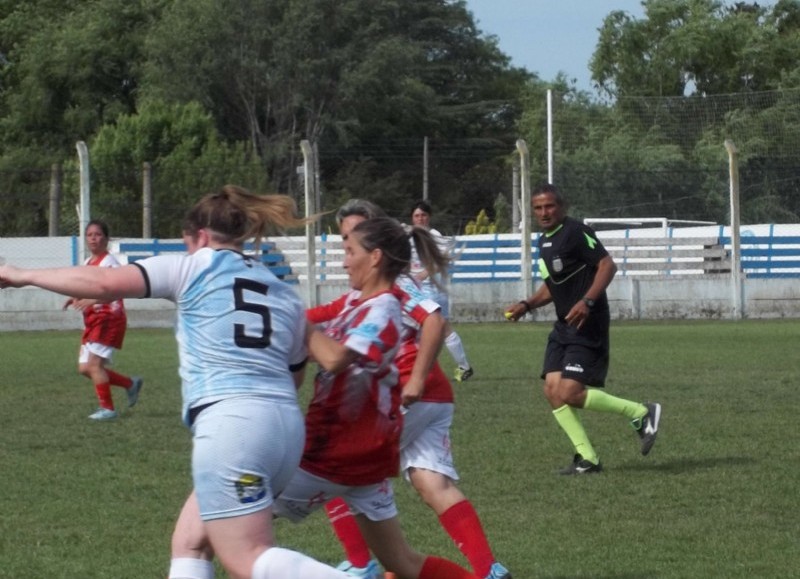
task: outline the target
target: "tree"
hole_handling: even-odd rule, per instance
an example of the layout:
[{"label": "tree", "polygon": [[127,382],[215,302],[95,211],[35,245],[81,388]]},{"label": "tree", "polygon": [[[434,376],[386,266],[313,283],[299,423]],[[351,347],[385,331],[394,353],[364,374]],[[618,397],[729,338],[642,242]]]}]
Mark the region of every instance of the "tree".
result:
[{"label": "tree", "polygon": [[90,145],[94,181],[93,210],[103,215],[117,235],[138,236],[141,232],[141,221],[130,216],[139,214],[139,193],[142,187],[141,168],[145,162],[151,163],[154,174],[153,230],[157,237],[180,237],[181,222],[186,210],[202,195],[227,183],[236,183],[261,193],[268,192],[265,177],[259,163],[246,153],[242,144],[227,145],[220,140],[212,118],[197,102],[173,106],[154,99],[143,104],[138,114],[118,117],[117,122],[103,127]]},{"label": "tree", "polygon": [[[226,0],[177,0],[172,2],[147,41],[146,92],[174,102],[198,101],[214,114],[220,134],[224,139],[243,141],[261,158],[275,190],[295,191],[298,143],[302,138],[318,143],[331,200],[337,200],[346,188],[373,192],[379,182],[406,201],[417,196],[421,162],[410,163],[405,149],[414,138],[420,151],[422,138],[458,140],[478,149],[504,141],[504,148],[513,149],[517,89],[530,76],[522,70],[511,69],[493,39],[480,37],[463,1],[427,0],[288,0],[281,2]],[[463,175],[475,160],[463,157],[452,169],[440,172],[444,182],[436,189],[448,193],[447,175]],[[450,203],[458,206],[462,200],[455,196]]]},{"label": "tree", "polygon": [[143,35],[152,15],[150,2],[129,2],[125,0],[65,1],[40,0],[32,3],[17,2],[0,22],[2,81],[0,97],[0,151],[21,146],[31,146],[62,155],[74,149],[75,140],[88,140],[104,122],[112,120],[119,114],[134,112],[138,79],[135,71],[139,61]]},{"label": "tree", "polygon": [[728,7],[719,0],[644,0],[645,18],[639,21],[622,11],[611,12],[603,22],[597,47],[589,65],[593,80],[601,93],[613,98],[627,95],[646,96],[673,96],[714,94],[770,90],[780,87],[782,76],[797,68],[796,58],[791,57],[800,47],[800,7],[793,1],[781,0],[771,9],[752,3],[740,2]]}]

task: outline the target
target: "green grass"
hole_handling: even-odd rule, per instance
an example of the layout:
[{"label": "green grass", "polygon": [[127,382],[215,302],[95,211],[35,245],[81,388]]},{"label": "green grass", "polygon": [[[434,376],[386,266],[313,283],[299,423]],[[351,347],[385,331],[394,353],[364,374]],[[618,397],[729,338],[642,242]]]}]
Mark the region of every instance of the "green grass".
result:
[{"label": "green grass", "polygon": [[[800,405],[800,320],[724,322],[614,323],[612,327],[612,363],[607,390],[625,398],[660,401],[664,407],[662,431],[650,457],[639,456],[638,440],[622,418],[583,412],[584,422],[607,470],[600,476],[570,478],[553,474],[571,459],[571,446],[556,425],[543,398],[538,374],[549,324],[480,324],[458,326],[476,373],[471,381],[456,386],[457,406],[453,435],[454,451],[463,489],[478,510],[497,556],[520,578],[796,577],[800,566],[798,487],[800,471],[796,413]],[[74,332],[1,333],[0,404],[3,420],[0,444],[0,578],[156,578],[166,576],[171,529],[190,485],[189,468],[190,436],[179,420],[179,388],[173,335],[167,330],[132,330],[114,365],[119,371],[144,375],[145,384],[139,406],[112,423],[92,424],[86,417],[95,407],[93,389],[75,370],[79,335]],[[395,484],[403,525],[415,547],[465,563],[431,513],[404,482]],[[277,521],[279,542],[332,563],[340,561],[341,552],[322,512],[301,525]],[[445,351],[440,357],[448,373],[454,366]],[[124,392],[115,390],[119,408],[125,409]]]}]

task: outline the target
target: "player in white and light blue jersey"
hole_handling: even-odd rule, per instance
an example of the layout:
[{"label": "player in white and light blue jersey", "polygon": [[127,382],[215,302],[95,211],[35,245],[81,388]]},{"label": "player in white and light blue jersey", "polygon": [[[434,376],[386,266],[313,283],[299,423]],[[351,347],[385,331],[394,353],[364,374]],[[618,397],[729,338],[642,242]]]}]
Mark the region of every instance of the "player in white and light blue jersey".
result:
[{"label": "player in white and light blue jersey", "polygon": [[297,404],[296,386],[286,367],[300,366],[306,360],[304,306],[294,289],[280,280],[263,264],[234,250],[216,250],[206,247],[188,255],[160,256],[139,261],[133,265],[142,268],[148,287],[147,297],[170,299],[178,305],[176,336],[180,351],[180,371],[183,393],[183,418],[189,424],[189,410],[235,395],[252,394],[268,397],[275,402]]},{"label": "player in white and light blue jersey", "polygon": [[[0,265],[0,288],[31,285],[74,297],[107,300],[123,298],[161,297],[173,300],[178,307],[177,335],[183,388],[183,417],[193,434],[192,473],[194,488],[182,510],[174,532],[184,540],[174,541],[169,578],[211,579],[215,570],[210,558],[215,552],[231,578],[240,579],[283,579],[296,576],[313,579],[347,579],[347,575],[297,552],[276,547],[272,523],[273,495],[281,490],[299,465],[305,438],[304,419],[296,399],[296,388],[302,381],[306,357],[305,344],[306,323],[302,304],[294,291],[261,264],[241,254],[245,240],[261,237],[268,226],[283,228],[306,223],[296,218],[294,201],[283,195],[257,196],[231,185],[202,198],[188,213],[183,228],[189,256],[158,256],[118,268],[81,267],[29,270]],[[187,543],[185,529],[199,529]]]}]

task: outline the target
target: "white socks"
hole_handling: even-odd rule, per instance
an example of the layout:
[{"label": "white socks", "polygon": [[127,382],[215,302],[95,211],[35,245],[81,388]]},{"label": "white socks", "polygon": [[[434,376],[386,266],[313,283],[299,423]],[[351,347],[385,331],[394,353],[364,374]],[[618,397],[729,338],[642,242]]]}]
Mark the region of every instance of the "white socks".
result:
[{"label": "white socks", "polygon": [[467,359],[460,336],[454,331],[445,338],[445,344],[454,360],[461,369],[466,369],[471,367]]},{"label": "white socks", "polygon": [[298,552],[278,547],[271,547],[261,554],[254,564],[252,571],[252,579],[351,579],[347,573],[335,569]]},{"label": "white socks", "polygon": [[190,558],[174,558],[171,561],[168,579],[214,579],[215,569],[212,562],[200,559]]}]

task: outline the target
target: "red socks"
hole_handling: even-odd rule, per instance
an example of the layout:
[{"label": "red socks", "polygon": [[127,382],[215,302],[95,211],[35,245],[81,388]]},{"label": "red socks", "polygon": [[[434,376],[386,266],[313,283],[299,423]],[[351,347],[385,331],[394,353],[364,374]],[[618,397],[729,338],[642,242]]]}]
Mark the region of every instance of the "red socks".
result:
[{"label": "red socks", "polygon": [[110,384],[106,382],[107,383],[95,384],[95,388],[100,407],[110,410],[114,410],[114,406],[112,397],[111,393]]},{"label": "red socks", "polygon": [[126,389],[130,388],[132,384],[132,380],[128,377],[115,372],[111,370],[105,369],[109,379],[109,383],[112,385],[120,386]]},{"label": "red socks", "polygon": [[325,508],[332,526],[344,549],[347,560],[356,567],[367,567],[371,557],[369,549],[353,516],[344,500],[340,498],[335,498],[327,503]]},{"label": "red socks", "polygon": [[494,562],[494,557],[478,516],[469,500],[464,500],[451,507],[439,517],[440,523],[466,558],[477,575],[484,577],[488,575]]}]

